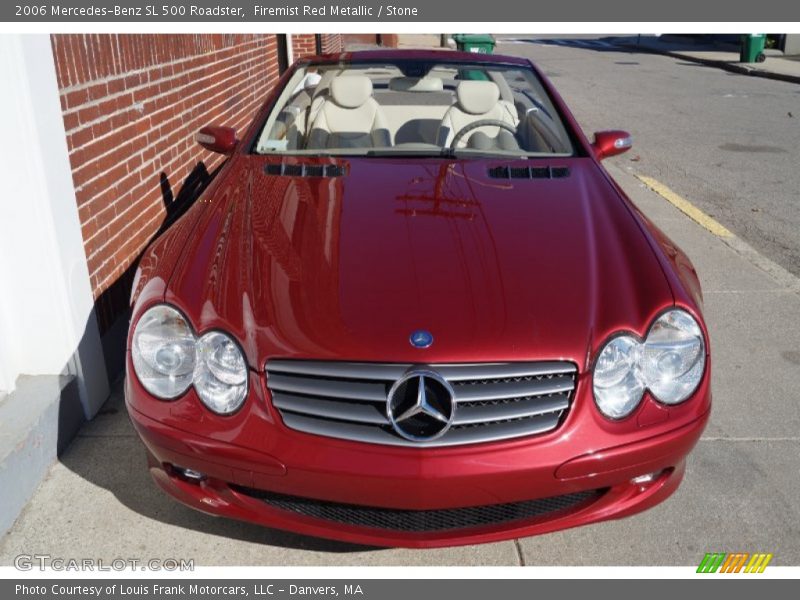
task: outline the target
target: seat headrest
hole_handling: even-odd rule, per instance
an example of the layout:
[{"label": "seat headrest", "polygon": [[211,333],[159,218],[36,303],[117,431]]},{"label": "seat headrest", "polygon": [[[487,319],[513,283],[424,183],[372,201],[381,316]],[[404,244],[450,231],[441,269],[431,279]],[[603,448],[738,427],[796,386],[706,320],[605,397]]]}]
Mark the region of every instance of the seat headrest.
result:
[{"label": "seat headrest", "polygon": [[393,91],[408,92],[442,92],[444,89],[443,80],[437,77],[430,77],[426,76],[421,78],[409,77],[398,77],[392,78],[389,82],[389,89]]},{"label": "seat headrest", "polygon": [[488,112],[497,105],[500,95],[499,88],[494,82],[488,81],[461,81],[458,85],[456,91],[457,101],[460,108],[466,113],[475,115],[484,114]]},{"label": "seat headrest", "polygon": [[334,103],[344,108],[357,108],[363,105],[372,95],[373,88],[371,80],[367,77],[362,75],[349,75],[347,76],[339,76],[332,80],[330,87],[331,93],[331,97]]}]

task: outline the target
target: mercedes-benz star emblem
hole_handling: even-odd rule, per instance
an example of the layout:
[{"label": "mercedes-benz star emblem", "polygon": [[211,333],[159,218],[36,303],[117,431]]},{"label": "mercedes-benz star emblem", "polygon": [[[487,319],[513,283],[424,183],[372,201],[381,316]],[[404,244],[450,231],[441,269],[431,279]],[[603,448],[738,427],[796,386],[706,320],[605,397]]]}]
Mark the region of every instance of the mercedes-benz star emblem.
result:
[{"label": "mercedes-benz star emblem", "polygon": [[390,390],[387,397],[387,415],[395,431],[404,438],[416,442],[426,442],[444,435],[451,426],[455,413],[455,392],[449,383],[439,374],[429,370],[413,369],[397,380]]},{"label": "mercedes-benz star emblem", "polygon": [[429,331],[423,330],[415,330],[410,336],[409,340],[412,345],[417,348],[427,348],[432,345],[433,341],[433,335]]}]

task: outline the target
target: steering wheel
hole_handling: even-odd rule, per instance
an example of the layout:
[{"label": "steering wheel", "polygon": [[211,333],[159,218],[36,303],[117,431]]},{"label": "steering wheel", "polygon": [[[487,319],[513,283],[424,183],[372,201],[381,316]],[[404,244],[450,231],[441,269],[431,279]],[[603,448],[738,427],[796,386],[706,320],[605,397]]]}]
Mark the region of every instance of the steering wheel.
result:
[{"label": "steering wheel", "polygon": [[467,134],[475,129],[486,126],[492,126],[501,128],[509,131],[512,135],[516,135],[516,127],[513,125],[504,121],[495,119],[483,119],[468,124],[460,129],[454,136],[449,146],[450,149],[455,149],[458,142]]}]

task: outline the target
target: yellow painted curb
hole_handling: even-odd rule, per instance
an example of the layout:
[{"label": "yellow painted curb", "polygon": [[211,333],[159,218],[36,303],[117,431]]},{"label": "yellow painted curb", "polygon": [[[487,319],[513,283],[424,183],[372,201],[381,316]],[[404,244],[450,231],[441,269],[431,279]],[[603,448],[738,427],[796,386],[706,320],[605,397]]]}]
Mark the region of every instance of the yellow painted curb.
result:
[{"label": "yellow painted curb", "polygon": [[733,238],[734,234],[710,216],[660,182],[652,178],[640,175],[635,176],[649,188],[661,196],[700,225],[713,234],[723,238]]}]

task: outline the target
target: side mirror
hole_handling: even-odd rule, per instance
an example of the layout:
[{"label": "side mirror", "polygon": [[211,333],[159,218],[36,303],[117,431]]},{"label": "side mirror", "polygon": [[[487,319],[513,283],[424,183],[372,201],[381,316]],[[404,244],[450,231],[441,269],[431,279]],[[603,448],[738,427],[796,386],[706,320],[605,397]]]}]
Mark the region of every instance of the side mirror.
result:
[{"label": "side mirror", "polygon": [[592,145],[595,155],[598,160],[621,154],[629,150],[632,146],[632,138],[629,133],[621,130],[610,130],[595,133]]},{"label": "side mirror", "polygon": [[236,133],[233,128],[218,126],[206,126],[199,130],[194,138],[201,146],[210,151],[223,154],[231,154],[237,145]]}]

